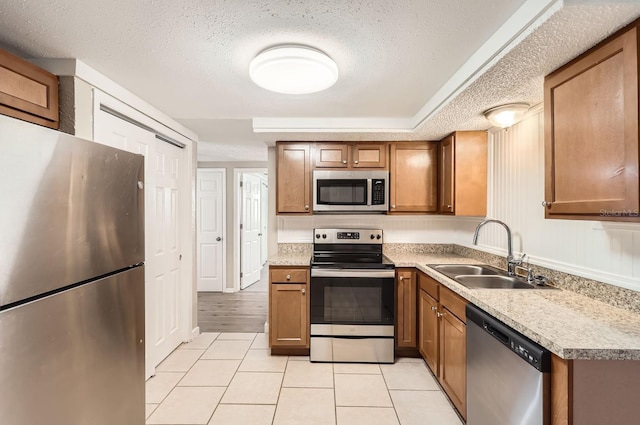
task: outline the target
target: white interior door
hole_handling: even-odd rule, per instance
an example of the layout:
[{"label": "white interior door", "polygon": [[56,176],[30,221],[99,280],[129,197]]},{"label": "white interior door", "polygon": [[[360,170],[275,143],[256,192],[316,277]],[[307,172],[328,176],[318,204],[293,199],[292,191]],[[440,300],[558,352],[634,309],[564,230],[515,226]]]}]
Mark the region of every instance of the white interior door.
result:
[{"label": "white interior door", "polygon": [[145,159],[145,258],[147,262],[145,269],[145,332],[146,336],[145,347],[145,377],[147,378],[154,374],[156,365],[153,342],[154,329],[152,313],[155,309],[155,299],[152,295],[153,291],[153,280],[151,276],[153,272],[153,267],[148,260],[151,256],[151,248],[150,237],[153,233],[154,205],[154,199],[155,173],[153,173],[151,164],[155,162],[155,147],[156,139],[154,134],[148,131],[105,112],[99,110],[94,117],[94,138],[96,142],[127,151],[144,155]]},{"label": "white interior door", "polygon": [[242,228],[241,233],[241,281],[240,285],[241,289],[245,288],[259,280],[261,267],[260,255],[261,249],[260,238],[259,234],[261,229],[260,215],[261,215],[260,201],[261,189],[261,180],[257,175],[245,173],[242,177],[242,220],[241,224]]},{"label": "white interior door", "polygon": [[198,291],[210,291],[219,292],[223,291],[224,274],[225,220],[225,169],[197,169],[197,176],[197,232],[197,285]]},{"label": "white interior door", "polygon": [[261,218],[260,217],[261,223],[260,237],[261,249],[260,262],[262,266],[266,263],[268,254],[267,232],[268,220],[268,186],[266,181],[262,180],[261,183],[261,194],[260,198]]},{"label": "white interior door", "polygon": [[185,169],[184,164],[183,150],[166,142],[157,141],[155,148],[155,162],[151,171],[155,174],[155,187],[149,189],[155,192],[154,201],[155,205],[151,239],[152,246],[151,255],[148,260],[152,265],[152,273],[153,284],[151,296],[153,297],[153,340],[155,360],[158,363],[174,350],[182,341],[181,326],[181,286],[180,260],[181,261],[179,229],[179,192],[180,172]]}]

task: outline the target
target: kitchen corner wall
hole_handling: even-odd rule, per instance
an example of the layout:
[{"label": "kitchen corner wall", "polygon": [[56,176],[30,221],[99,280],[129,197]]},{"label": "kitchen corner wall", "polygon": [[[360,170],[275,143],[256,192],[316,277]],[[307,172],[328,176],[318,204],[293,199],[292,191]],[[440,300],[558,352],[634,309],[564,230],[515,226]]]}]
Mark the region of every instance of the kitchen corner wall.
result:
[{"label": "kitchen corner wall", "polygon": [[[512,127],[489,135],[489,171],[488,216],[507,222],[514,234],[514,251],[526,252],[532,263],[568,273],[640,291],[640,223],[621,223],[577,220],[550,220],[544,218],[544,209],[541,204],[544,199],[544,131],[543,112],[539,111]],[[479,241],[482,249],[502,255],[506,252],[506,238],[504,229],[495,225],[487,225],[482,229]]]},{"label": "kitchen corner wall", "polygon": [[[542,110],[538,107],[536,112],[512,127],[489,135],[488,217],[504,221],[512,228],[514,252],[526,252],[531,263],[634,290],[640,291],[640,223],[622,223],[568,220],[546,220],[541,203],[544,199],[544,131]],[[453,243],[470,247],[473,232],[480,219],[442,216],[326,215],[316,215],[309,217],[297,217],[277,216],[277,243],[311,243],[313,227],[378,227],[383,229],[385,242],[392,243]],[[501,226],[490,224],[481,229],[478,249],[506,257],[506,234]]]}]

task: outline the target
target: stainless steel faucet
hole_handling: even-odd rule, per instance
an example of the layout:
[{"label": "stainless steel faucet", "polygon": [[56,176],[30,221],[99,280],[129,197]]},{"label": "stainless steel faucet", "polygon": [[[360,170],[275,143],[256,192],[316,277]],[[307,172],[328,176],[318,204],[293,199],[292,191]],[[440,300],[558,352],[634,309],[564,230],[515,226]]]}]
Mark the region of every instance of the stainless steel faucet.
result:
[{"label": "stainless steel faucet", "polygon": [[476,227],[473,239],[473,245],[477,245],[477,242],[480,229],[485,225],[489,223],[496,223],[502,225],[505,229],[507,233],[508,252],[507,261],[507,269],[508,275],[513,276],[515,275],[516,266],[520,266],[522,264],[526,254],[524,254],[518,259],[513,258],[512,241],[512,236],[511,231],[507,224],[499,220],[493,219],[487,219],[483,221]]}]

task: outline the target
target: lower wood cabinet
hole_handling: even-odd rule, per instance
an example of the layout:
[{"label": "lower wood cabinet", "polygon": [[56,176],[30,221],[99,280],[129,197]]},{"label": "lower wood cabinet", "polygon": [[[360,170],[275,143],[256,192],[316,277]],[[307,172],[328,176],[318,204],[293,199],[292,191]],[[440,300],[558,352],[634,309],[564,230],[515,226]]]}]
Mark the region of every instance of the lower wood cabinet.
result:
[{"label": "lower wood cabinet", "polygon": [[396,347],[401,348],[417,348],[417,343],[416,319],[417,315],[417,295],[416,272],[414,268],[400,268],[396,270]]},{"label": "lower wood cabinet", "polygon": [[552,354],[551,375],[550,425],[619,425],[636,424],[640,415],[640,404],[637,397],[640,392],[640,361],[630,360],[567,360]]},{"label": "lower wood cabinet", "polygon": [[269,302],[270,306],[269,329],[269,340],[271,348],[296,348],[309,349],[309,307],[308,294],[309,268],[276,268],[272,266],[270,272]]},{"label": "lower wood cabinet", "polygon": [[438,371],[439,341],[439,332],[438,301],[424,290],[419,289],[419,301],[418,317],[421,318],[418,322],[418,335],[419,351],[427,364],[432,371]]},{"label": "lower wood cabinet", "polygon": [[421,354],[462,417],[466,419],[466,320],[465,309],[467,301],[422,272],[417,272],[418,286],[418,347]]}]

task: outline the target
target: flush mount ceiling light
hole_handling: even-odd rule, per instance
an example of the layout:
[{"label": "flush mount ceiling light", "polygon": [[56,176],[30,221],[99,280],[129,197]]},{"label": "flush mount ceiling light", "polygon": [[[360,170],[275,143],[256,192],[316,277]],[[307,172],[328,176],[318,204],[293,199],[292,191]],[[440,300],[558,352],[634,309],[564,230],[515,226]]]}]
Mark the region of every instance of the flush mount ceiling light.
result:
[{"label": "flush mount ceiling light", "polygon": [[492,108],[484,112],[485,117],[488,119],[493,126],[504,128],[509,127],[521,120],[526,112],[529,110],[529,105],[525,103],[513,103]]},{"label": "flush mount ceiling light", "polygon": [[250,77],[257,85],[271,91],[287,94],[305,94],[319,92],[332,86],[338,80],[338,67],[332,59],[321,51],[306,46],[294,45],[284,45],[267,49],[256,56],[250,63]]}]

